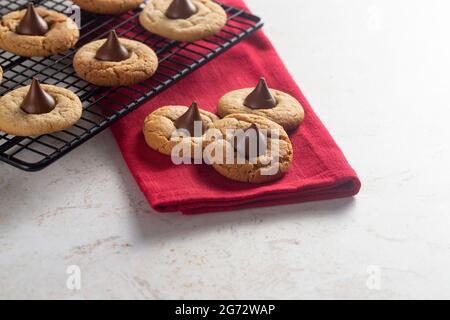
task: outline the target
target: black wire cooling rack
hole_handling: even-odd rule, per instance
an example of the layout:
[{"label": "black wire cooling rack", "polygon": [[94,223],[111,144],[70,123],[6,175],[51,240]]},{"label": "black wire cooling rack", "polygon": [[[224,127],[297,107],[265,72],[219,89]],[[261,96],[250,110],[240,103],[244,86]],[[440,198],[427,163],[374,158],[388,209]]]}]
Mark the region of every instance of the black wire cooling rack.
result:
[{"label": "black wire cooling rack", "polygon": [[[37,171],[46,167],[85,142],[145,102],[236,44],[264,25],[260,18],[239,9],[223,5],[228,15],[227,25],[218,35],[193,43],[172,41],[150,33],[139,25],[138,18],[141,8],[121,16],[103,16],[82,12],[81,36],[77,48],[93,40],[104,38],[114,27],[121,36],[144,42],[155,50],[160,60],[159,69],[152,78],[135,86],[110,88],[106,89],[93,86],[77,77],[72,67],[72,59],[77,49],[47,58],[24,58],[0,50],[0,64],[4,70],[4,79],[0,86],[0,96],[20,86],[28,85],[33,77],[38,77],[42,82],[70,89],[79,96],[83,104],[83,115],[79,122],[70,129],[47,135],[32,137],[20,137],[9,135],[0,131],[0,160],[25,171]],[[50,0],[48,1],[33,1],[40,5],[59,12],[67,12],[73,3],[65,0]],[[24,8],[28,0],[0,0],[0,15]],[[104,103],[113,100],[114,105]]]}]

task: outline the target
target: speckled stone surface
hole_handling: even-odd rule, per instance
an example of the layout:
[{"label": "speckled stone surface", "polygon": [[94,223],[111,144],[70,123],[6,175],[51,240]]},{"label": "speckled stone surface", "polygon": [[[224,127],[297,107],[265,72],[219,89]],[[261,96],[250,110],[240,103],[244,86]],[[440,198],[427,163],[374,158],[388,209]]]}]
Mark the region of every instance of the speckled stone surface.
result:
[{"label": "speckled stone surface", "polygon": [[[159,215],[150,209],[126,167],[110,133],[104,133],[40,173],[23,173],[0,162],[0,298],[60,298],[67,299],[122,298],[140,299],[177,298],[450,298],[450,235],[448,231],[450,200],[448,193],[450,147],[448,141],[449,92],[447,75],[441,71],[450,68],[448,41],[433,41],[446,38],[450,25],[447,14],[450,4],[446,1],[427,2],[351,0],[347,1],[281,0],[275,11],[270,0],[247,0],[253,11],[265,18],[267,32],[317,112],[360,175],[364,186],[358,198],[290,206],[248,210],[242,212],[184,217],[179,214]],[[75,264],[81,268],[81,290],[68,290],[66,268]]]}]

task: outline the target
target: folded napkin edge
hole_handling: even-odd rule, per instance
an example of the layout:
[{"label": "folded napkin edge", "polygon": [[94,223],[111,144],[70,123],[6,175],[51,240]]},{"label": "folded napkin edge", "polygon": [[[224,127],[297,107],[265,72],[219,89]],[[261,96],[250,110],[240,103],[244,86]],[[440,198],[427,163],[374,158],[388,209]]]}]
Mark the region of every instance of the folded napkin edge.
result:
[{"label": "folded napkin edge", "polygon": [[360,192],[361,186],[361,182],[353,170],[346,170],[335,174],[334,178],[330,177],[329,181],[323,179],[317,179],[317,183],[309,183],[304,186],[292,185],[281,188],[278,190],[264,192],[260,194],[239,195],[232,195],[219,199],[213,197],[201,197],[195,190],[184,193],[180,199],[176,194],[164,192],[158,193],[143,192],[145,196],[155,210],[162,213],[175,212],[181,212],[185,214],[210,213],[214,212],[231,211],[256,207],[283,205],[313,201],[317,201],[356,196]]}]

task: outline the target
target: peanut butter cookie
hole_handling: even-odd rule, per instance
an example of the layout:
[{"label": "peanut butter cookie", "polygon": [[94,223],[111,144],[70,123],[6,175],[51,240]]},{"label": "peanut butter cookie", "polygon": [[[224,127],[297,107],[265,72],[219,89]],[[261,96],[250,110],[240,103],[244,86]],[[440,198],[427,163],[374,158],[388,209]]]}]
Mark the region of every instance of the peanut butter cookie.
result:
[{"label": "peanut butter cookie", "polygon": [[227,19],[226,13],[220,5],[210,0],[185,0],[189,3],[183,3],[176,0],[155,0],[148,3],[140,15],[140,22],[143,27],[149,31],[169,39],[181,41],[194,41],[208,37],[216,34],[225,26]]},{"label": "peanut butter cookie", "polygon": [[[198,107],[194,103],[190,108],[183,106],[166,106],[158,109],[145,118],[143,131],[146,142],[150,148],[163,154],[171,156],[174,148],[183,144],[189,154],[179,153],[179,157],[186,157],[195,158],[196,153],[195,150],[200,150],[199,158],[202,156],[204,141],[203,135],[208,128],[212,126],[213,122],[219,119],[216,115],[200,109],[194,110]],[[191,115],[195,115],[197,111],[199,116],[196,120],[203,120],[203,132],[197,135],[193,134],[187,137],[173,136],[178,129],[185,129],[188,122],[192,121]]]},{"label": "peanut butter cookie", "polygon": [[281,91],[273,89],[269,89],[266,84],[265,79],[262,78],[256,88],[249,88],[236,90],[228,93],[221,98],[218,104],[218,113],[221,118],[231,114],[241,113],[245,113],[257,115],[265,117],[275,122],[283,127],[287,131],[291,131],[297,128],[304,119],[305,115],[304,110],[299,101],[290,95]]},{"label": "peanut butter cookie", "polygon": [[287,133],[281,126],[264,117],[251,114],[234,114],[228,116],[221,120],[215,122],[211,128],[212,130],[216,129],[220,132],[219,136],[215,139],[208,138],[209,143],[205,149],[205,155],[211,165],[222,175],[230,179],[241,182],[254,183],[267,183],[281,178],[287,173],[292,162],[293,156],[293,148]]},{"label": "peanut butter cookie", "polygon": [[144,0],[74,0],[72,1],[82,9],[91,12],[101,14],[120,14],[136,8],[144,2]]},{"label": "peanut butter cookie", "polygon": [[[83,79],[93,84],[106,87],[113,86],[124,86],[137,83],[147,79],[153,75],[157,69],[158,65],[158,59],[154,51],[146,45],[140,42],[123,38],[118,39],[114,39],[115,36],[110,34],[107,40],[103,39],[89,43],[81,48],[75,55],[73,63],[76,73]],[[123,58],[119,57],[124,54]],[[111,45],[107,44],[111,41]],[[100,56],[99,52],[103,53]]]},{"label": "peanut butter cookie", "polygon": [[[79,31],[77,26],[73,20],[63,14],[40,7],[35,9],[29,6],[28,9],[12,12],[7,14],[2,18],[0,26],[0,48],[18,55],[28,57],[32,57],[36,56],[45,57],[64,52],[74,47],[79,38]],[[39,22],[45,26],[38,26],[36,34],[32,34],[32,32],[18,32],[22,29],[28,31],[36,26]],[[21,23],[24,17],[30,16],[29,22],[30,26],[23,26]],[[32,18],[41,20],[33,24]]]},{"label": "peanut butter cookie", "polygon": [[[37,85],[34,81],[32,86],[21,87],[8,93],[0,98],[0,130],[12,135],[21,136],[36,136],[63,130],[70,127],[80,119],[82,112],[82,104],[79,98],[69,90],[51,85],[43,85],[33,88],[44,90],[50,100],[51,108],[45,111],[30,113],[34,107],[32,100],[29,106],[30,112],[23,111],[24,103],[30,96],[31,87]],[[43,98],[42,92],[33,93],[31,99]]]}]

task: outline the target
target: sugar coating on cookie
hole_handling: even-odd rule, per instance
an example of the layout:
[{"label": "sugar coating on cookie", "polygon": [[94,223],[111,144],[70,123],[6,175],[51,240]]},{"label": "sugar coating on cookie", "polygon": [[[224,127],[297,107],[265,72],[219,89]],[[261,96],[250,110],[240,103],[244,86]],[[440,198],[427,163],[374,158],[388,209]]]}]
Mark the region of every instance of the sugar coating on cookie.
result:
[{"label": "sugar coating on cookie", "polygon": [[255,88],[246,88],[233,91],[228,93],[221,98],[218,104],[218,115],[223,118],[227,115],[241,113],[252,114],[262,116],[267,118],[282,126],[287,131],[291,131],[297,128],[304,119],[305,115],[303,107],[297,99],[288,94],[278,90],[270,89],[270,91],[276,100],[276,105],[274,108],[266,109],[252,109],[246,106],[245,105],[245,100],[254,89]]},{"label": "sugar coating on cookie", "polygon": [[82,112],[82,104],[80,100],[74,93],[69,90],[55,86],[49,85],[42,85],[43,89],[52,96],[55,101],[55,107],[51,112],[43,114],[28,114],[21,109],[22,103],[29,92],[30,86],[22,87],[12,91],[0,98],[0,130],[12,135],[21,136],[36,136],[63,130],[69,128],[80,119]]},{"label": "sugar coating on cookie", "polygon": [[2,18],[0,26],[0,48],[18,55],[28,57],[45,57],[57,54],[62,53],[75,46],[79,38],[79,31],[77,26],[73,20],[63,14],[40,7],[35,10],[50,26],[50,30],[43,36],[37,36],[23,35],[16,33],[16,29],[27,10],[15,11],[7,14]]},{"label": "sugar coating on cookie", "polygon": [[101,14],[120,14],[136,8],[144,2],[144,0],[73,0],[73,3],[77,5],[82,9],[91,12]]},{"label": "sugar coating on cookie", "polygon": [[158,67],[158,58],[153,50],[146,45],[140,42],[123,38],[119,38],[122,45],[126,47],[130,53],[130,57],[126,60],[117,62],[111,61],[103,61],[96,58],[97,50],[105,43],[105,39],[95,41],[87,44],[78,50],[74,58],[73,64],[76,72],[81,78],[93,84],[106,87],[113,86],[124,86],[138,83],[147,79],[155,73]]},{"label": "sugar coating on cookie", "polygon": [[[279,125],[264,117],[250,114],[232,114],[214,123],[211,129],[218,129],[222,134],[222,139],[210,140],[205,153],[211,154],[214,159],[209,159],[209,161],[217,172],[228,178],[239,182],[252,183],[265,183],[277,180],[283,177],[288,171],[293,159],[293,148],[288,135],[284,129]],[[258,129],[267,131],[267,142],[265,154],[259,156],[251,161],[245,158],[245,164],[238,161],[239,155],[234,145],[234,130],[246,130],[253,125],[257,125]],[[231,157],[227,160],[225,159],[216,159],[216,150],[222,150],[223,157]],[[276,130],[276,134],[271,130]]]},{"label": "sugar coating on cookie", "polygon": [[[173,148],[181,143],[186,144],[191,151],[189,156],[193,156],[196,148],[203,148],[204,141],[203,137],[191,137],[180,139],[173,136],[177,129],[175,122],[188,111],[188,107],[182,106],[165,106],[158,109],[145,118],[143,132],[147,145],[154,150],[171,157]],[[215,121],[220,120],[217,116],[209,112],[200,109],[200,113],[203,121],[207,128],[211,127]],[[187,155],[179,155],[182,157]]]},{"label": "sugar coating on cookie", "polygon": [[225,26],[227,19],[226,13],[220,5],[210,0],[192,0],[192,2],[198,9],[196,13],[185,19],[171,19],[166,16],[166,12],[173,0],[155,0],[148,3],[140,15],[139,19],[142,26],[149,31],[159,35],[173,40],[184,41],[196,41],[216,34]]}]

